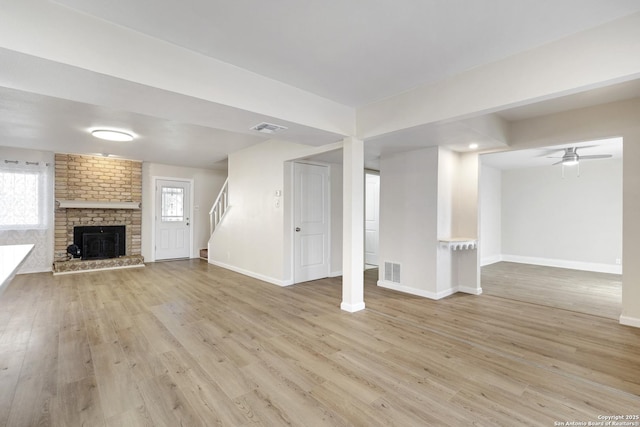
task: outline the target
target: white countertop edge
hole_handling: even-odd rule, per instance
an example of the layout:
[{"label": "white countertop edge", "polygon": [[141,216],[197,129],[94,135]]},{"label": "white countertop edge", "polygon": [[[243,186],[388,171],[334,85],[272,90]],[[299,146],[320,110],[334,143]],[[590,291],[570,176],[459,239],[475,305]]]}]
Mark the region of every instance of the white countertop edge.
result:
[{"label": "white countertop edge", "polygon": [[11,281],[20,267],[34,248],[34,244],[23,244],[19,245],[0,245],[0,295],[4,290]]}]

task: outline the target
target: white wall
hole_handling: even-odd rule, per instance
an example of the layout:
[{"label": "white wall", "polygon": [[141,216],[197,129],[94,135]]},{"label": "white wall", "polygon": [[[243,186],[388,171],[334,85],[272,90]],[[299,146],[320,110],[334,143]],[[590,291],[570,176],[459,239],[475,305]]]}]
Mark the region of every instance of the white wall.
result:
[{"label": "white wall", "polygon": [[638,119],[640,112],[640,98],[628,100],[519,121],[511,125],[511,144],[514,149],[552,146],[566,143],[604,139],[616,136],[622,137],[624,142],[623,177],[623,245],[622,312],[619,322],[640,328],[640,265],[637,261],[640,257],[640,247],[636,244],[640,239],[640,223],[637,219],[640,211],[640,123]]},{"label": "white wall", "polygon": [[[454,184],[454,205],[452,231],[453,237],[477,240],[478,234],[479,166],[479,156],[476,152],[456,153],[456,166],[453,172]],[[482,293],[480,281],[480,269],[479,250],[477,249],[458,250],[451,252],[453,277],[449,285],[450,289],[477,295]]]},{"label": "white wall", "polygon": [[330,255],[331,262],[330,267],[330,275],[333,277],[342,275],[343,237],[343,169],[342,164],[330,164],[330,201],[331,217],[330,221],[331,229],[330,246],[331,244]]},{"label": "white wall", "polygon": [[580,162],[580,177],[576,168],[565,167],[565,177],[562,178],[560,165],[502,171],[502,247],[504,259],[538,264],[563,266],[589,270],[621,273],[620,266],[616,266],[616,259],[622,259],[622,160],[606,159]]},{"label": "white wall", "polygon": [[[438,149],[437,178],[437,199],[434,201],[437,205],[437,239],[443,239],[457,237],[454,228],[455,205],[456,199],[456,178],[458,155],[450,150]],[[448,247],[444,247],[436,242],[429,242],[430,245],[435,245],[437,249],[437,272],[436,293],[435,298],[443,297],[453,293],[452,289],[452,283],[457,280],[457,273],[454,268],[454,264],[453,255]]]},{"label": "white wall", "polygon": [[209,211],[226,178],[226,172],[222,171],[174,166],[147,162],[143,162],[142,170],[142,254],[146,261],[155,261],[153,246],[153,220],[154,210],[153,201],[155,192],[154,183],[154,177],[183,179],[188,180],[193,180],[193,186],[192,190],[194,203],[191,221],[193,228],[193,234],[192,251],[193,257],[199,257],[199,250],[207,247],[207,243],[210,236],[209,231]]},{"label": "white wall", "polygon": [[[380,223],[379,258],[381,267],[378,285],[432,298],[436,297],[437,272],[438,204],[438,146],[421,150],[380,156]],[[384,281],[384,262],[400,263],[401,267],[401,283],[397,284]]]},{"label": "white wall", "polygon": [[[478,213],[477,209],[478,191],[478,156],[474,153],[458,153],[440,147],[439,152],[438,175],[438,239],[456,238],[477,239],[477,221]],[[437,278],[437,298],[441,298],[458,291],[476,294],[481,293],[479,278],[478,254],[476,249],[458,250],[452,251],[449,247],[438,244]]]},{"label": "white wall", "polygon": [[482,164],[480,174],[480,190],[479,195],[480,225],[479,248],[481,256],[481,265],[486,265],[500,261],[502,256],[502,174],[500,170]]},{"label": "white wall", "polygon": [[478,216],[479,180],[479,157],[477,153],[474,152],[456,153],[457,161],[455,172],[454,212],[452,229],[454,235],[460,237],[477,238],[478,234],[478,224],[477,220]]},{"label": "white wall", "polygon": [[[477,167],[478,155],[462,155],[440,147],[430,148],[385,156],[380,158],[380,257],[379,286],[434,299],[440,299],[458,291],[476,294],[482,293],[479,284],[477,250],[468,250],[452,251],[448,246],[440,244],[439,239],[462,237],[475,239],[477,231]],[[401,282],[396,283],[385,280],[385,262],[399,263],[401,267]]]},{"label": "white wall", "polygon": [[54,257],[54,183],[55,157],[53,152],[4,147],[0,147],[0,161],[9,160],[50,163],[47,169],[48,177],[47,194],[46,196],[49,200],[48,222],[50,226],[45,230],[0,230],[0,245],[29,244],[35,244],[34,249],[18,271],[19,274],[51,271]]},{"label": "white wall", "polygon": [[[229,157],[229,200],[230,208],[209,243],[209,259],[211,263],[281,286],[293,284],[292,262],[293,244],[291,209],[292,194],[291,187],[291,161],[299,158],[308,157],[321,152],[318,148],[284,141],[272,140],[232,153]],[[331,269],[341,269],[341,261],[332,255]],[[282,192],[281,202],[278,208],[275,202],[275,193],[278,189]],[[332,228],[332,242],[337,239],[338,230]],[[332,203],[339,205],[340,201],[334,201],[334,196],[341,197],[342,192],[332,196]]]}]

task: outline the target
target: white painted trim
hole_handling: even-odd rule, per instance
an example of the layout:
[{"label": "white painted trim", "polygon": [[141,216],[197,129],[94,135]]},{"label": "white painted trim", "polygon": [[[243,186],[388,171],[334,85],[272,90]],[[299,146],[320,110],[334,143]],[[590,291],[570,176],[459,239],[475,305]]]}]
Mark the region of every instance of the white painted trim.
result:
[{"label": "white painted trim", "polygon": [[622,266],[619,265],[582,262],[576,261],[552,259],[542,258],[511,255],[502,254],[502,261],[509,262],[519,263],[562,268],[603,273],[618,274],[622,274]]},{"label": "white painted trim", "polygon": [[98,209],[127,209],[138,210],[142,207],[140,202],[110,202],[98,201],[76,200],[56,200],[56,204],[58,208],[74,208],[91,209],[89,208]]},{"label": "white painted trim", "polygon": [[53,276],[81,273],[89,273],[98,271],[115,270],[125,269],[132,268],[138,268],[145,267],[145,264],[138,264],[134,265],[124,266],[119,266],[99,268],[85,270],[81,270],[64,272],[53,272]]},{"label": "white painted trim", "polygon": [[503,256],[501,255],[493,255],[495,256],[485,257],[481,259],[481,266],[485,266],[489,265],[503,261]]},{"label": "white painted trim", "polygon": [[343,273],[341,269],[340,271],[330,272],[329,277],[333,278],[335,277],[339,277],[343,275]]},{"label": "white painted trim", "polygon": [[340,306],[341,309],[348,312],[353,313],[365,309],[365,304],[366,303],[362,302],[355,304],[350,304],[343,302],[342,302]]},{"label": "white painted trim", "polygon": [[378,286],[389,289],[422,297],[428,298],[434,300],[438,300],[451,295],[458,291],[457,289],[451,288],[447,290],[436,293],[424,290],[413,288],[382,280],[377,281]]},{"label": "white painted trim", "polygon": [[621,315],[619,318],[619,323],[623,325],[630,326],[638,328],[640,328],[640,318],[636,318],[628,316]]},{"label": "white painted trim", "polygon": [[217,261],[213,260],[208,260],[209,263],[222,268],[256,279],[275,285],[283,287],[293,285],[293,282],[290,280],[280,280],[253,272],[237,267]]},{"label": "white painted trim", "polygon": [[482,288],[472,287],[460,286],[456,289],[460,292],[475,295],[481,295],[483,291],[482,292]]}]

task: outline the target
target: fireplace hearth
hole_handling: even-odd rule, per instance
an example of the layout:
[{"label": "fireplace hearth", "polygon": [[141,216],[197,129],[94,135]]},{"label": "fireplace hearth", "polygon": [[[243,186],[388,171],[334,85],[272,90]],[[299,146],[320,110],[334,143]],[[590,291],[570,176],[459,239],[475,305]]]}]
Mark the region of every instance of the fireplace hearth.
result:
[{"label": "fireplace hearth", "polygon": [[117,258],[126,255],[126,226],[122,225],[116,226],[78,226],[74,227],[74,243],[80,250],[82,260],[93,260]]}]

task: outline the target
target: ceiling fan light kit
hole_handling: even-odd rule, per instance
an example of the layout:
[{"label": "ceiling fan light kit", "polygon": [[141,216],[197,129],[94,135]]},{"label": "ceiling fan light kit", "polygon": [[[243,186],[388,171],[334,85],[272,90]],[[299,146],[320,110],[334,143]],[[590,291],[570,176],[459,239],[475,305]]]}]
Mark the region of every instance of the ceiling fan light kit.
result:
[{"label": "ceiling fan light kit", "polygon": [[[562,176],[564,179],[564,166],[578,166],[577,171],[577,175],[579,178],[580,174],[579,164],[581,159],[585,160],[610,158],[613,156],[610,154],[590,155],[580,156],[577,151],[579,147],[568,147],[564,149],[564,153],[560,160],[551,165],[562,165]],[[589,148],[594,146],[590,146],[588,147],[581,147],[584,148]],[[551,158],[557,158],[555,157],[548,157]]]}]

